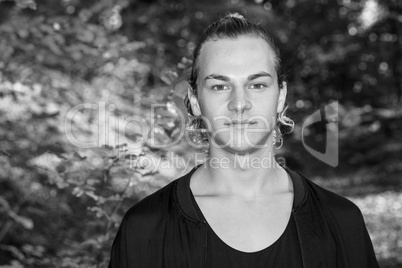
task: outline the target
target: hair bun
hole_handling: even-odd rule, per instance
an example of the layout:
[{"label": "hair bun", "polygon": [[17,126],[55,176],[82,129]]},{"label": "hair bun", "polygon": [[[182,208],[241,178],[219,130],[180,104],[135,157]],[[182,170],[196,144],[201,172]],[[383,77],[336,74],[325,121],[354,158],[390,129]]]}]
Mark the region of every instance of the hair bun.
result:
[{"label": "hair bun", "polygon": [[234,13],[230,13],[225,17],[228,18],[234,18],[241,19],[245,19],[244,16],[236,12]]}]

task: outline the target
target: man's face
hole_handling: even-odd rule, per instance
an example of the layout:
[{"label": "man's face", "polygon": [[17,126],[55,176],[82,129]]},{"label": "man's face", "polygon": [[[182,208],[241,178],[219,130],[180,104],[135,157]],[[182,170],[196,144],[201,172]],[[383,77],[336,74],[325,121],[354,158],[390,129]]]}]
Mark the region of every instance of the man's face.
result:
[{"label": "man's face", "polygon": [[286,96],[287,90],[285,82],[280,90],[279,89],[273,51],[265,40],[261,38],[248,36],[243,36],[233,39],[219,39],[215,41],[208,41],[203,44],[199,57],[199,70],[197,83],[198,91],[198,99],[202,115],[210,125],[210,140],[213,146],[218,146],[233,153],[243,154],[253,151],[257,148],[272,146],[272,135],[277,113],[282,111]]}]

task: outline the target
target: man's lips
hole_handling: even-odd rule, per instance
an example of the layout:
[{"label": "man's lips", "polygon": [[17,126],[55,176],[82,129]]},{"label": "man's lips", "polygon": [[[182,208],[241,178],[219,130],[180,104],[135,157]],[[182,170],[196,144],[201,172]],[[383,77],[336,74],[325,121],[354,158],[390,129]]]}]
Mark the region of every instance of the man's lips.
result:
[{"label": "man's lips", "polygon": [[227,123],[224,124],[227,125],[249,125],[247,124],[251,125],[256,123],[255,121],[245,120],[240,120],[242,121],[237,120],[233,120]]}]

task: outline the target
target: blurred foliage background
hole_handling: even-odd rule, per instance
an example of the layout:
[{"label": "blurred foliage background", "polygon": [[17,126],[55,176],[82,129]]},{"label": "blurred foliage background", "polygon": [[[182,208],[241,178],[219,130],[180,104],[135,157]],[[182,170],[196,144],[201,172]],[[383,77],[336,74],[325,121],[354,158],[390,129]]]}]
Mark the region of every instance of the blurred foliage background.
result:
[{"label": "blurred foliage background", "polygon": [[[284,0],[213,0],[200,1],[188,0],[20,0],[0,1],[0,267],[106,267],[112,242],[123,214],[131,205],[188,171],[197,161],[194,154],[204,149],[195,150],[180,134],[185,126],[180,114],[185,112],[183,102],[191,55],[201,31],[213,21],[231,11],[239,12],[268,29],[275,37],[282,50],[282,58],[288,81],[288,99],[290,115],[296,123],[295,131],[285,137],[285,145],[278,153],[286,165],[303,173],[318,183],[353,200],[363,212],[381,267],[400,267],[402,263],[402,162],[402,2],[398,0]],[[338,100],[339,165],[332,167],[315,158],[306,151],[305,144],[325,153],[326,122],[318,122],[301,131],[304,120],[319,108]],[[130,119],[141,118],[148,127],[145,132],[139,124],[131,123]],[[152,137],[140,146],[127,146],[148,137]],[[154,104],[159,104],[158,108],[151,111]]]}]

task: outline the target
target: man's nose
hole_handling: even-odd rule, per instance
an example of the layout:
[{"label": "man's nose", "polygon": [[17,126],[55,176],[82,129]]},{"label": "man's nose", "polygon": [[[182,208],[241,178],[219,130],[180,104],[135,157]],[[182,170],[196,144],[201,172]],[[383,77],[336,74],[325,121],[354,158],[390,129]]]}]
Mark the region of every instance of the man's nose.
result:
[{"label": "man's nose", "polygon": [[250,110],[252,106],[252,105],[246,93],[242,91],[238,91],[231,94],[233,95],[231,100],[228,105],[228,109],[237,113],[238,114],[242,114],[246,111],[244,110]]}]

